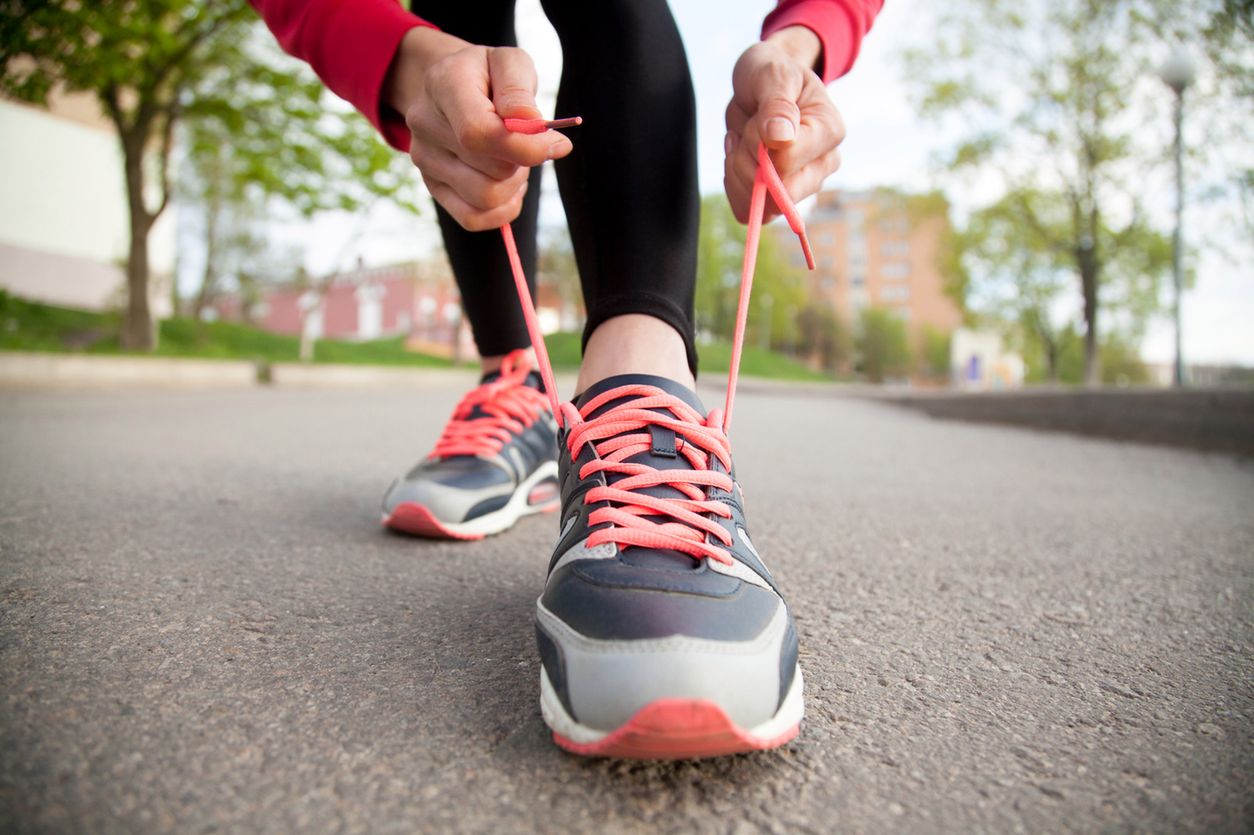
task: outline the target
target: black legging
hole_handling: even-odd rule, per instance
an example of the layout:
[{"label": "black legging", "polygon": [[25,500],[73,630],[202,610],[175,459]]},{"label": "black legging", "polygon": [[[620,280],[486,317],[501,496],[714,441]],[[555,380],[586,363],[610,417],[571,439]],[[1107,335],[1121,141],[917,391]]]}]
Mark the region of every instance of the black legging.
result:
[{"label": "black legging", "polygon": [[[669,323],[684,337],[690,369],[696,370],[693,317],[699,201],[697,184],[694,93],[682,41],[665,0],[542,0],[542,5],[562,44],[564,63],[555,117],[581,115],[585,124],[571,131],[574,151],[555,165],[581,282],[588,316],[582,342],[607,318],[630,313],[648,314]],[[480,354],[499,355],[530,344],[499,232],[467,232],[437,204],[443,239]],[[412,11],[446,32],[473,43],[491,46],[515,46],[514,0],[412,0]],[[513,225],[521,260],[534,296],[540,167],[535,168],[521,213]]]}]

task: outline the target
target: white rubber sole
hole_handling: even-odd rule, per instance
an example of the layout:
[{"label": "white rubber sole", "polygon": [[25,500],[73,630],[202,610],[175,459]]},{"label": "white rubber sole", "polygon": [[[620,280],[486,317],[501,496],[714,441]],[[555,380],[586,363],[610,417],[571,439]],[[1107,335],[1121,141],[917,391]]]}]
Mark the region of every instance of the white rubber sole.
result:
[{"label": "white rubber sole", "polygon": [[[605,741],[620,730],[603,731],[580,724],[567,712],[551,683],[542,664],[540,674],[541,696],[541,710],[545,723],[558,737],[580,746],[594,746]],[[758,742],[751,747],[774,747],[771,743],[784,737],[799,725],[804,715],[804,689],[802,672],[798,664],[789,690],[775,715],[764,722],[746,729],[737,729],[738,734],[751,743]]]},{"label": "white rubber sole", "polygon": [[[433,527],[428,530],[413,530],[409,531],[426,535],[443,535],[455,538],[476,539],[500,533],[511,527],[522,517],[556,509],[560,501],[560,496],[555,494],[552,500],[533,505],[529,503],[530,494],[535,487],[547,480],[558,478],[557,461],[547,461],[517,487],[508,504],[494,511],[463,523],[447,523],[432,519]],[[397,510],[391,514],[383,513],[382,524],[393,527],[405,528],[392,522]]]}]

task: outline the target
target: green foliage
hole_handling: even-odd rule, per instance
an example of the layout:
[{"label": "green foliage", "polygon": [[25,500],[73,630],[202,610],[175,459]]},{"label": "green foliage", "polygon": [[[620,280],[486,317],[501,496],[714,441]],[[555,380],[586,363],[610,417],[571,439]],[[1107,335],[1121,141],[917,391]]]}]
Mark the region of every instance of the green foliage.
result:
[{"label": "green foliage", "polygon": [[[113,354],[126,353],[119,344],[116,333],[117,315],[73,310],[17,299],[0,291],[0,349],[9,350]],[[198,321],[188,318],[173,318],[161,322],[161,339],[156,355],[189,358],[250,360],[272,362],[295,362],[298,357],[298,337],[272,333],[239,323]],[[449,366],[451,360],[408,351],[399,337],[369,342],[319,341],[314,357],[316,362],[421,366]]]},{"label": "green foliage", "polygon": [[881,382],[888,378],[900,377],[908,373],[911,358],[906,326],[900,318],[885,308],[867,307],[861,312],[857,341],[861,370],[867,379],[873,382]]},{"label": "green foliage", "polygon": [[[1170,95],[1152,75],[1156,65],[1179,39],[1197,41],[1207,24],[1225,31],[1228,43],[1239,42],[1240,27],[1228,4],[1209,2],[1191,6],[1154,0],[1060,0],[1056,1],[974,0],[970,3],[937,5],[931,8],[926,46],[911,51],[906,60],[920,111],[948,123],[972,126],[945,163],[966,177],[995,175],[1005,196],[976,215],[961,241],[975,296],[998,296],[1010,307],[1009,318],[1031,328],[1048,317],[1042,313],[1065,284],[1078,288],[1088,347],[1098,347],[1099,308],[1114,312],[1113,324],[1135,339],[1158,310],[1159,286],[1170,264],[1170,241],[1148,223],[1142,203],[1146,173],[1163,163],[1165,143],[1145,142],[1145,113],[1159,113],[1166,128],[1165,107]],[[1096,352],[1085,357],[1090,381],[1099,373]],[[1018,283],[1024,298],[1015,302],[1003,285]]]},{"label": "green foliage", "polygon": [[[745,243],[745,228],[736,221],[723,194],[715,194],[702,198],[700,231],[698,245],[698,269],[695,307],[698,330],[729,340],[734,332]],[[796,315],[806,301],[803,273],[790,264],[774,234],[764,229],[759,249],[748,315],[746,344],[759,345],[766,340],[774,347],[796,344]]]},{"label": "green foliage", "polygon": [[[1074,325],[1066,325],[1057,335],[1056,373],[1052,377],[1048,371],[1048,359],[1043,345],[1035,336],[1028,334],[1022,343],[1022,351],[1027,368],[1025,378],[1028,383],[1058,383],[1077,385],[1084,382],[1084,349],[1083,336]],[[1138,354],[1134,342],[1124,335],[1111,332],[1103,341],[1102,383],[1116,385],[1144,385],[1150,382],[1149,370]]]},{"label": "green foliage", "polygon": [[928,324],[921,331],[918,362],[918,370],[924,376],[938,382],[945,382],[949,380],[951,372],[951,356],[952,334],[940,330]]},{"label": "green foliage", "polygon": [[[812,370],[802,363],[781,354],[746,345],[742,354],[740,368],[741,375],[748,377],[809,381],[831,381],[833,376]],[[731,343],[724,341],[715,341],[698,344],[699,368],[706,381],[713,380],[712,375],[725,375],[730,367]]]},{"label": "green foliage", "polygon": [[77,0],[0,0],[0,93],[39,104],[55,89],[92,94],[118,131],[129,204],[128,304],[122,338],[130,347],[150,348],[153,330],[148,303],[147,234],[172,197],[171,160],[179,126],[186,128],[187,153],[194,168],[192,198],[219,207],[279,198],[306,215],[328,209],[355,210],[381,197],[416,211],[416,177],[359,117],[332,103],[329,95],[304,67],[280,56],[245,0],[202,3],[191,0],[149,0],[120,3],[84,3]]},{"label": "green foliage", "polygon": [[417,179],[409,160],[386,145],[368,121],[331,94],[303,63],[284,55],[261,23],[238,26],[231,48],[216,54],[195,102],[186,109],[188,160],[203,193],[192,196],[219,197],[229,204],[260,204],[276,198],[307,217],[326,210],[357,211],[382,198],[414,213],[419,213]]},{"label": "green foliage", "polygon": [[803,356],[816,360],[820,367],[830,372],[839,372],[846,369],[850,362],[853,348],[853,339],[849,328],[833,308],[825,304],[815,304],[804,307],[797,319],[799,338],[798,348]]}]

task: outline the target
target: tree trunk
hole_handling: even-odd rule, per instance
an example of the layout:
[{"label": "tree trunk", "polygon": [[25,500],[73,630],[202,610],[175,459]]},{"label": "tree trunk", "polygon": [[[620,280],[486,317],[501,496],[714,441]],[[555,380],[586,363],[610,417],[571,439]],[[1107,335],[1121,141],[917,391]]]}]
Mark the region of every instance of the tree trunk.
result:
[{"label": "tree trunk", "polygon": [[1084,341],[1084,384],[1092,388],[1101,384],[1101,374],[1098,335],[1098,295],[1099,273],[1095,243],[1090,239],[1081,244],[1077,256],[1083,296],[1083,315],[1085,324]]},{"label": "tree trunk", "polygon": [[216,219],[211,209],[210,215],[206,218],[207,229],[205,241],[206,248],[205,255],[205,263],[200,287],[195,298],[191,315],[194,320],[200,321],[216,290],[216,266],[215,262],[216,254]]},{"label": "tree trunk", "polygon": [[122,347],[128,350],[151,351],[156,347],[156,334],[149,302],[149,276],[148,237],[150,226],[146,218],[136,218],[132,212],[129,250],[127,262],[127,305],[120,337]]},{"label": "tree trunk", "polygon": [[149,303],[149,264],[148,239],[153,220],[145,206],[143,197],[144,181],[142,164],[144,145],[142,138],[137,141],[133,135],[122,138],[125,167],[125,177],[128,196],[130,236],[127,263],[127,304],[120,337],[121,346],[126,350],[152,351],[156,345],[156,333]]}]

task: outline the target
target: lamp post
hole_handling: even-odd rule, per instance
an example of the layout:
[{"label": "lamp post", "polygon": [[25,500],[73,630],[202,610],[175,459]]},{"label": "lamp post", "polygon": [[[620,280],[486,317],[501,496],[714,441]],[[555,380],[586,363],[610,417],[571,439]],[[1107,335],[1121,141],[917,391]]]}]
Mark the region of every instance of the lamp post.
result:
[{"label": "lamp post", "polygon": [[1193,82],[1195,75],[1193,62],[1189,54],[1179,49],[1160,67],[1159,76],[1175,93],[1174,121],[1174,158],[1176,187],[1175,226],[1173,236],[1173,282],[1174,292],[1173,315],[1175,331],[1175,354],[1173,382],[1176,387],[1182,387],[1184,383],[1182,348],[1181,303],[1183,288],[1183,254],[1182,231],[1184,198],[1183,177],[1183,146],[1182,131],[1184,96],[1185,91]]}]

